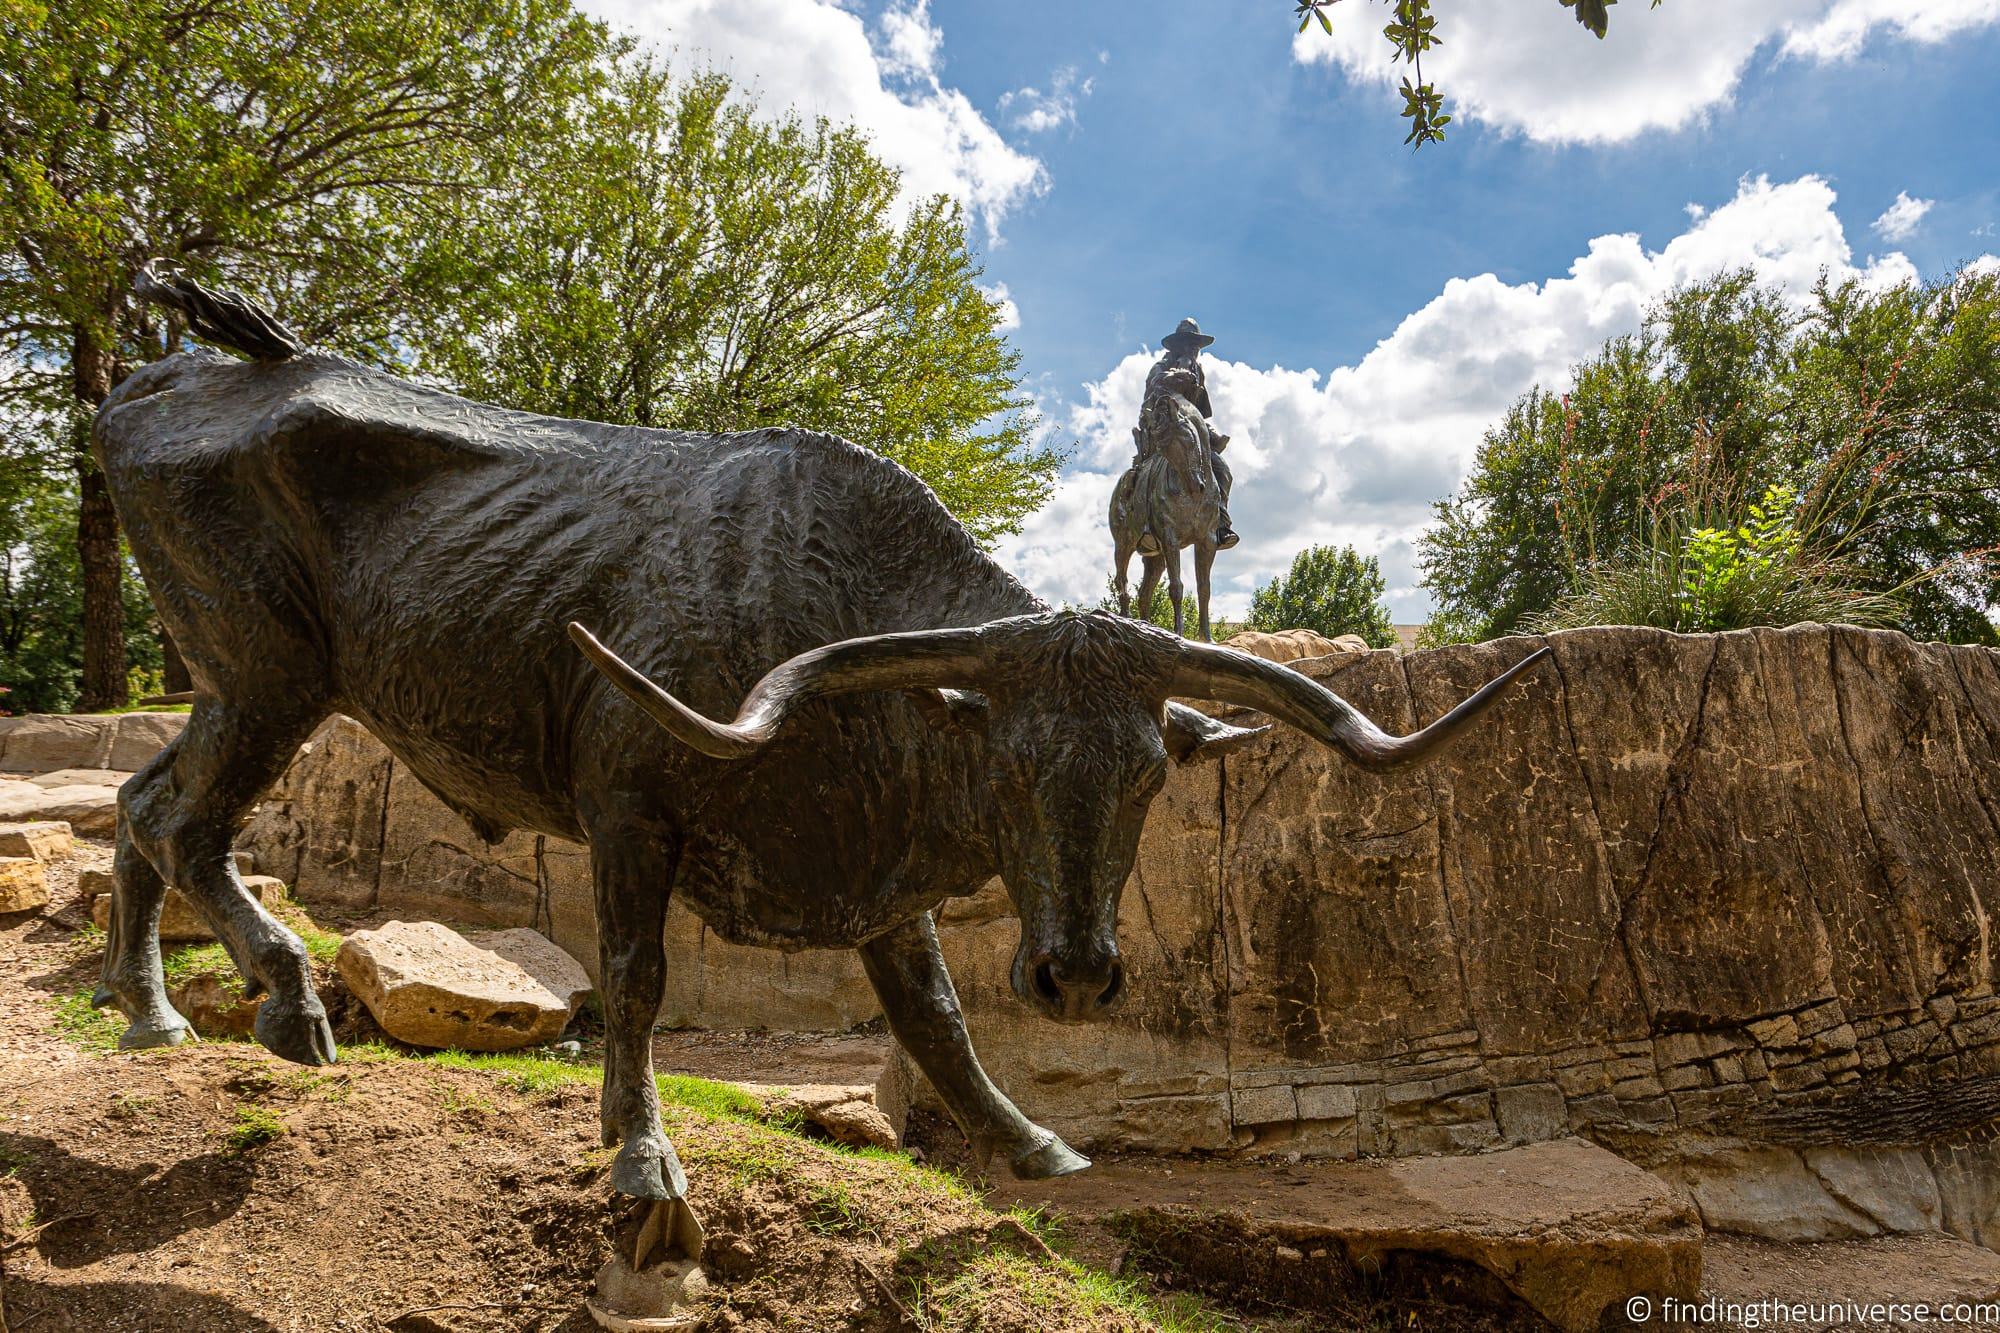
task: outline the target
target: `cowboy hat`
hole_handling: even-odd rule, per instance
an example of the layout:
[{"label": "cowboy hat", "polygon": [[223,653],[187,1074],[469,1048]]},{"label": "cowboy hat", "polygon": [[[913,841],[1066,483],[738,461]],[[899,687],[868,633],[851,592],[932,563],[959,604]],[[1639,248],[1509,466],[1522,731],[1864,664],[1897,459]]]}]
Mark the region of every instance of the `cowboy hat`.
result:
[{"label": "cowboy hat", "polygon": [[1197,347],[1205,347],[1215,342],[1215,338],[1202,333],[1196,320],[1190,317],[1182,319],[1174,332],[1162,339],[1161,345],[1165,348],[1171,350],[1182,344],[1191,344]]}]

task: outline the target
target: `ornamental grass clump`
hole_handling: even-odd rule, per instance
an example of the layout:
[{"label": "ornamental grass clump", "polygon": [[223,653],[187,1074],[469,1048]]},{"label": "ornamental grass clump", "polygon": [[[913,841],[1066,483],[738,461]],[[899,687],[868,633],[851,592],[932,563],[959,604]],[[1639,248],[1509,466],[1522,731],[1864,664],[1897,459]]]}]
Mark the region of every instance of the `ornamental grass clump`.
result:
[{"label": "ornamental grass clump", "polygon": [[1697,514],[1684,504],[1657,509],[1637,550],[1620,561],[1585,570],[1574,589],[1530,623],[1536,632],[1608,624],[1645,625],[1689,634],[1814,622],[1878,627],[1896,625],[1903,613],[1903,602],[1896,595],[1867,591],[1856,567],[1809,544],[1800,522],[1800,500],[1792,486],[1772,486],[1733,523]]}]

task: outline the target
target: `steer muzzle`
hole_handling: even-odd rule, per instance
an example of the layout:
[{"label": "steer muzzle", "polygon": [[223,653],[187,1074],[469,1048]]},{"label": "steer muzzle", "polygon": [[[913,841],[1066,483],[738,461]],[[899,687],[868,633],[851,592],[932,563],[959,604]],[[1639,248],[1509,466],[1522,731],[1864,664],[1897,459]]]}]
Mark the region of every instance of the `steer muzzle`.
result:
[{"label": "steer muzzle", "polygon": [[1094,951],[1086,958],[1069,957],[1047,950],[1031,951],[1024,945],[1016,954],[1011,981],[1017,996],[1055,1022],[1082,1023],[1105,1017],[1123,997],[1124,968],[1115,948]]}]

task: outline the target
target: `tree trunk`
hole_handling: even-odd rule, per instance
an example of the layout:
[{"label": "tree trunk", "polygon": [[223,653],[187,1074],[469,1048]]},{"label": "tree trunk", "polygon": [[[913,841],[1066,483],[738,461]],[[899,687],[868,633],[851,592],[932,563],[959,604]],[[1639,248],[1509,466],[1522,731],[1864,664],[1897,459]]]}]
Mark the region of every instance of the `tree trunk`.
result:
[{"label": "tree trunk", "polygon": [[[79,711],[101,711],[125,706],[129,701],[122,592],[122,562],[118,521],[106,481],[91,455],[86,438],[78,441],[73,455],[79,486],[78,556],[82,579],[82,610],[83,670]],[[101,404],[113,385],[114,367],[112,350],[102,346],[86,327],[77,328],[72,361],[76,397],[93,410]]]}]

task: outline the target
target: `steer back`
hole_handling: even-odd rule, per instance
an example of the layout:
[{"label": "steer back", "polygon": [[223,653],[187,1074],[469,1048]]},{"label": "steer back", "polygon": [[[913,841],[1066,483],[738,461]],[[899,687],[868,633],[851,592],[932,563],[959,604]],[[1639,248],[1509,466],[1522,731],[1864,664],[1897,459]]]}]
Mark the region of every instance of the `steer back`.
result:
[{"label": "steer back", "polygon": [[913,844],[934,849],[947,883],[984,879],[965,793],[978,786],[975,740],[935,726],[910,696],[887,694],[811,709],[781,745],[749,764],[722,764],[674,744],[604,685],[562,633],[567,620],[583,620],[692,703],[726,715],[767,669],[800,652],[852,636],[977,623],[1039,609],[1037,601],[981,553],[922,483],[897,465],[833,437],[783,429],[716,437],[553,419],[468,402],[321,352],[258,363],[192,350],[151,365],[118,387],[100,414],[94,444],[142,570],[200,692],[253,698],[304,691],[363,722],[434,791],[491,837],[517,826],[577,838],[579,793],[610,784],[658,789],[654,818],[689,843],[692,899],[713,899],[718,930],[749,941],[806,946],[863,927],[850,903],[815,900],[775,917],[744,905],[756,884],[882,883]]}]

